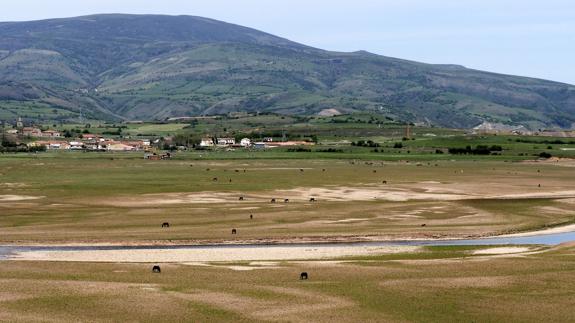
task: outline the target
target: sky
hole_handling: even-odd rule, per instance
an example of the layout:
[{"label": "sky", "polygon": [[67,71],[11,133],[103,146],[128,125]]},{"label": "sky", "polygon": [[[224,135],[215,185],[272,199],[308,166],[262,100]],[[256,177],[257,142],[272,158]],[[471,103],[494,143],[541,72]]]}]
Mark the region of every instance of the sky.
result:
[{"label": "sky", "polygon": [[207,17],[254,28],[311,46],[334,51],[348,51],[365,50],[382,55],[436,64],[458,64],[471,68],[501,73],[528,76],[575,84],[575,1],[571,0],[160,0],[4,0],[0,10],[0,21],[22,21],[105,13],[193,15]]}]

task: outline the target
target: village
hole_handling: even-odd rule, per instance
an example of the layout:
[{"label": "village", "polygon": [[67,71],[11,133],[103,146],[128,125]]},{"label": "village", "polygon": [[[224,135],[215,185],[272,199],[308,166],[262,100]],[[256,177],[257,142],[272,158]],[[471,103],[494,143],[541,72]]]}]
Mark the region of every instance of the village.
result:
[{"label": "village", "polygon": [[[20,117],[12,127],[6,130],[6,124],[4,124],[3,138],[9,137],[20,146],[24,146],[33,150],[93,151],[103,151],[138,152],[143,151],[148,153],[155,149],[166,150],[186,150],[190,148],[203,149],[262,149],[295,146],[302,146],[315,145],[309,141],[289,141],[285,140],[277,141],[271,137],[267,137],[260,140],[253,140],[249,138],[236,139],[231,137],[204,136],[199,142],[182,145],[174,145],[173,136],[141,138],[135,139],[127,136],[96,134],[83,132],[74,137],[65,134],[61,131],[50,129],[43,130],[38,126],[30,125],[26,127]],[[146,159],[155,159],[156,154],[146,154]]]}]

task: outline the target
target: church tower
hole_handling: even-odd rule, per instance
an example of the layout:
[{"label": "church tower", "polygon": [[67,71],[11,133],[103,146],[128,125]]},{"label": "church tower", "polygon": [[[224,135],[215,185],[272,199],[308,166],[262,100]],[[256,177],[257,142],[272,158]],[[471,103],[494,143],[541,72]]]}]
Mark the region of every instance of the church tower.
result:
[{"label": "church tower", "polygon": [[18,119],[16,123],[16,128],[20,129],[24,127],[23,122],[21,117],[18,117]]}]

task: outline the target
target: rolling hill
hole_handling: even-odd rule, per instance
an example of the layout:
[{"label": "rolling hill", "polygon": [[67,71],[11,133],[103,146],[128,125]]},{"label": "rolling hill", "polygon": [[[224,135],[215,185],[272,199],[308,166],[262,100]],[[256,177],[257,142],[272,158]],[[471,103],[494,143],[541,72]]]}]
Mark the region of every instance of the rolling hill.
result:
[{"label": "rolling hill", "polygon": [[350,53],[331,52],[310,47],[252,29],[205,18],[188,16],[132,15],[110,14],[27,22],[0,22],[0,120],[12,120],[18,116],[40,121],[77,120],[81,110],[86,117],[105,120],[162,120],[166,118],[227,113],[238,111],[309,115],[330,111],[345,113],[364,111],[384,114],[394,119],[454,127],[471,127],[486,121],[527,126],[531,128],[552,127],[571,128],[575,123],[575,86],[543,80],[483,72],[454,65],[433,65],[381,56],[362,51]]}]

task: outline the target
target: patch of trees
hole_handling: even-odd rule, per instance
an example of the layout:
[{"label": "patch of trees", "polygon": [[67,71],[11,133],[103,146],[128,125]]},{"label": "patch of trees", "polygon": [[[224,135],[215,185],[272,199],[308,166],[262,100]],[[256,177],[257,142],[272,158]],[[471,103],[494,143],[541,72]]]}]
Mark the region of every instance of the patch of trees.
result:
[{"label": "patch of trees", "polygon": [[288,147],[287,152],[311,152],[312,150],[307,148],[301,147],[298,147],[294,148],[289,148]]},{"label": "patch of trees", "polygon": [[118,136],[122,135],[122,128],[117,128],[117,130],[113,131],[114,130],[109,130],[102,132],[103,135],[107,135]]},{"label": "patch of trees", "polygon": [[469,155],[489,155],[493,153],[494,152],[500,152],[504,149],[501,146],[497,145],[490,146],[484,145],[479,145],[474,148],[473,149],[470,145],[464,148],[449,148],[448,151],[450,154]]},{"label": "patch of trees", "polygon": [[28,147],[27,145],[8,140],[7,138],[3,138],[3,139],[0,143],[0,153],[19,153],[42,152],[47,150],[46,146],[34,146]]},{"label": "patch of trees", "polygon": [[570,141],[566,141],[558,139],[552,140],[541,140],[523,139],[515,139],[516,142],[523,143],[545,144],[552,145],[554,144],[559,145],[567,145],[567,144],[571,145],[575,145],[575,141],[571,140]]},{"label": "patch of trees", "polygon": [[187,133],[189,134],[178,134],[173,137],[172,141],[173,145],[178,146],[192,147],[196,148],[200,146],[199,145],[201,141],[201,137],[197,135],[191,134]]},{"label": "patch of trees", "polygon": [[0,153],[24,153],[39,152],[43,152],[47,150],[46,146],[36,146],[30,147],[24,146],[8,147],[0,146]]},{"label": "patch of trees", "polygon": [[552,155],[550,153],[546,152],[541,152],[539,155],[540,158],[543,158],[548,159],[552,157]]},{"label": "patch of trees", "polygon": [[329,148],[328,149],[324,149],[316,150],[317,152],[334,153],[341,153],[345,152],[341,149]]},{"label": "patch of trees", "polygon": [[370,148],[380,147],[380,144],[375,142],[371,140],[363,141],[365,140],[358,140],[360,141],[350,143],[352,146],[365,147],[372,147]]}]

